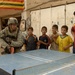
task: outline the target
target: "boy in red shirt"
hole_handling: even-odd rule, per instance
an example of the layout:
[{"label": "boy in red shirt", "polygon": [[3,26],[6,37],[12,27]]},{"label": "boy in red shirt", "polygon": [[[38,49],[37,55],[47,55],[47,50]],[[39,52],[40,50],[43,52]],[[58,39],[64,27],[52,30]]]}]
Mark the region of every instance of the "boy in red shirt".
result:
[{"label": "boy in red shirt", "polygon": [[[73,53],[75,53],[75,23],[73,21],[73,27],[71,28],[71,32],[74,38],[73,49]],[[73,14],[75,17],[75,10]]]}]

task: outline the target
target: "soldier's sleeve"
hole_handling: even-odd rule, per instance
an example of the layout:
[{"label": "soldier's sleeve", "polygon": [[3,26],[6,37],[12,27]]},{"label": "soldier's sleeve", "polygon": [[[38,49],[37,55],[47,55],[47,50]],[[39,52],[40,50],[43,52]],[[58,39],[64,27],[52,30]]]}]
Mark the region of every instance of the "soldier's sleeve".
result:
[{"label": "soldier's sleeve", "polygon": [[6,36],[8,29],[8,27],[6,27],[6,28],[0,31],[0,38],[4,37],[5,36]]},{"label": "soldier's sleeve", "polygon": [[24,39],[22,35],[22,32],[19,31],[17,39],[17,41],[11,41],[11,46],[16,47],[21,47],[23,45],[24,41]]},{"label": "soldier's sleeve", "polygon": [[0,38],[4,37],[7,30],[7,26],[6,28],[0,31]]}]

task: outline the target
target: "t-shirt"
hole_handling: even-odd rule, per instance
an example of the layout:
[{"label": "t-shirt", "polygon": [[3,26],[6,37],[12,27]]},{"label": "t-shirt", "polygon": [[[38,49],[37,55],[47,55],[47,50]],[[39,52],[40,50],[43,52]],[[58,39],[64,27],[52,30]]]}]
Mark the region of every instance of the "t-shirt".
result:
[{"label": "t-shirt", "polygon": [[49,37],[46,35],[44,36],[40,36],[39,39],[40,40],[45,43],[48,43],[48,45],[45,45],[41,43],[39,49],[48,49],[48,48],[50,41]]},{"label": "t-shirt", "polygon": [[[33,35],[32,36],[29,36],[28,40],[25,40],[26,48],[27,51],[35,50],[37,48],[37,42],[38,42],[38,39],[37,38],[36,35],[33,36]],[[34,36],[35,36],[35,37]],[[36,37],[36,38],[35,37]]]},{"label": "t-shirt", "polygon": [[61,34],[57,39],[56,42],[59,46],[59,51],[64,52],[70,52],[70,48],[69,48],[65,50],[63,48],[71,44],[73,44],[73,42],[72,38],[68,35],[67,35],[63,37],[62,36]]},{"label": "t-shirt", "polygon": [[56,34],[52,34],[50,37],[51,45],[50,46],[50,50],[54,50],[58,51],[58,46],[55,42],[52,36],[53,35],[58,36],[56,38],[56,40],[59,35],[57,32]]}]

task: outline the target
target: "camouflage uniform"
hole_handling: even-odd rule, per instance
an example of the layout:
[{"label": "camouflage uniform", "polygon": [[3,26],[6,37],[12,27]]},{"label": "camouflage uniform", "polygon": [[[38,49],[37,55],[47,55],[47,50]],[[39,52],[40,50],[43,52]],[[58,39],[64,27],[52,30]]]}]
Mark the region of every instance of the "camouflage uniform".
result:
[{"label": "camouflage uniform", "polygon": [[[1,31],[0,32],[0,43],[1,47],[5,48],[4,49],[8,46],[10,45],[11,46],[15,48],[20,48],[23,44],[23,39],[21,31],[20,32],[18,26],[17,29],[13,32],[11,34],[9,27],[10,26],[7,27]],[[10,18],[8,21],[8,25],[12,24],[10,23],[14,24],[18,24],[18,22],[16,18]]]}]

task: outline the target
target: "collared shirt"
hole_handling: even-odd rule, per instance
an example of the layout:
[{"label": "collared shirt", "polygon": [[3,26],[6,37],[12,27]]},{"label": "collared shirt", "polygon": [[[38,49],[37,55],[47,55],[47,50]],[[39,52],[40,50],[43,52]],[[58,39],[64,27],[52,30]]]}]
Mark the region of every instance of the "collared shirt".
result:
[{"label": "collared shirt", "polygon": [[57,39],[56,42],[59,46],[59,51],[64,52],[70,52],[70,48],[69,48],[65,50],[63,48],[71,44],[73,44],[73,42],[72,38],[68,35],[67,35],[63,37],[62,36],[61,34]]}]

